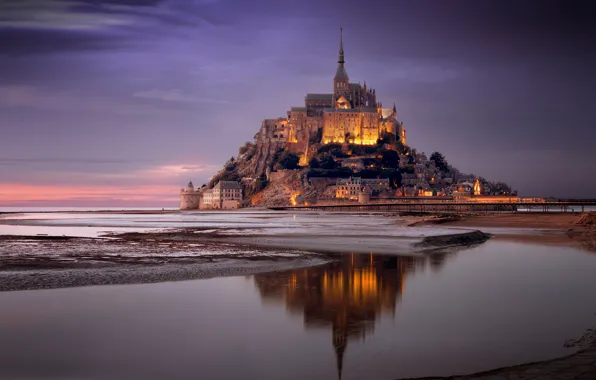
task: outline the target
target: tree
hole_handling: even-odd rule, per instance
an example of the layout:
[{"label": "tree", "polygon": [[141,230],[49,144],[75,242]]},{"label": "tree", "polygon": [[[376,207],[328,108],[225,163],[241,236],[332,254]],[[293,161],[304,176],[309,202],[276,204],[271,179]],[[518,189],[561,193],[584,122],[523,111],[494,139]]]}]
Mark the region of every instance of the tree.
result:
[{"label": "tree", "polygon": [[392,150],[388,150],[384,152],[383,152],[381,160],[382,166],[387,168],[391,168],[396,169],[399,165],[399,155],[396,151]]},{"label": "tree", "polygon": [[448,164],[445,158],[441,153],[437,152],[433,152],[430,157],[430,160],[434,161],[437,168],[443,171],[449,170],[448,169]]},{"label": "tree", "polygon": [[236,169],[237,163],[234,157],[232,157],[225,163],[224,168],[227,170],[232,171]]},{"label": "tree", "polygon": [[319,160],[315,157],[314,157],[310,160],[309,164],[309,168],[314,169],[316,169],[320,167],[320,165]]},{"label": "tree", "polygon": [[404,166],[401,170],[403,173],[410,174],[414,174],[415,170],[414,166],[410,165],[406,165],[408,166]]},{"label": "tree", "polygon": [[239,148],[239,155],[243,155],[244,154],[251,148],[253,144],[252,143],[247,141],[244,145]]},{"label": "tree", "polygon": [[390,185],[392,188],[396,188],[401,186],[402,177],[400,172],[398,171],[400,170],[393,169],[389,169],[387,170],[383,170],[381,173],[381,178],[388,178],[390,181]]},{"label": "tree", "polygon": [[323,169],[334,169],[338,166],[336,162],[334,160],[331,155],[326,154],[326,155],[321,156],[319,161],[320,163],[320,167]]},{"label": "tree", "polygon": [[398,140],[397,136],[393,133],[389,132],[385,132],[383,135],[383,139],[384,143],[391,144],[396,144]]},{"label": "tree", "polygon": [[285,152],[285,153],[281,155],[279,162],[281,168],[291,170],[298,169],[299,167],[299,163],[300,159],[296,154],[288,152]]}]

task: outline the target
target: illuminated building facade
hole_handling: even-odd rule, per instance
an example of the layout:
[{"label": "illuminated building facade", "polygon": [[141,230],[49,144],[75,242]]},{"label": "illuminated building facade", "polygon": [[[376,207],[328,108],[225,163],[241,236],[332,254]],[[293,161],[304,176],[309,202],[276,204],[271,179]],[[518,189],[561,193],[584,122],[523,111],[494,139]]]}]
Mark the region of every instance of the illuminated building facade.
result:
[{"label": "illuminated building facade", "polygon": [[292,107],[287,113],[287,119],[267,119],[266,124],[273,126],[266,131],[272,135],[280,136],[290,144],[294,144],[294,150],[305,152],[308,140],[320,132],[323,144],[348,142],[353,144],[374,145],[384,132],[393,133],[406,146],[406,132],[402,122],[397,121],[397,112],[395,104],[392,109],[383,109],[381,103],[377,102],[376,90],[367,86],[365,81],[363,85],[359,83],[351,83],[344,63],[343,34],[340,38],[340,45],[337,69],[333,81],[333,92],[326,94],[306,94],[304,107]]}]

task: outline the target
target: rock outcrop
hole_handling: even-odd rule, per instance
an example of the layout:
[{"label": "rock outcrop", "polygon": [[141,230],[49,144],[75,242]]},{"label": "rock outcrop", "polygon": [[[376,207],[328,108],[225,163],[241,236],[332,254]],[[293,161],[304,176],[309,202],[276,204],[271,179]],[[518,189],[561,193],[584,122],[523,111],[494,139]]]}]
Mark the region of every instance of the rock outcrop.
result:
[{"label": "rock outcrop", "polygon": [[258,207],[268,207],[311,204],[310,203],[315,202],[319,195],[316,189],[307,182],[305,170],[285,170],[271,173],[268,186],[262,191],[253,197],[251,204]]}]

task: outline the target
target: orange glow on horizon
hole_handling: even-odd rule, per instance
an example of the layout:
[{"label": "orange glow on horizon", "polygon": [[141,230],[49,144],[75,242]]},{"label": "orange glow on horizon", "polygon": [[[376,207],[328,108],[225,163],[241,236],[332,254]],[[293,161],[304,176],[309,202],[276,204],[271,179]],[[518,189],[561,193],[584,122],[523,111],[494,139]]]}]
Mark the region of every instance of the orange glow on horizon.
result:
[{"label": "orange glow on horizon", "polygon": [[51,202],[62,201],[66,202],[71,201],[95,201],[140,202],[145,202],[149,201],[162,202],[168,202],[179,201],[178,194],[179,189],[171,186],[165,186],[147,185],[118,187],[114,186],[88,186],[37,185],[21,184],[0,184],[0,205],[10,205],[11,203],[49,201]]}]

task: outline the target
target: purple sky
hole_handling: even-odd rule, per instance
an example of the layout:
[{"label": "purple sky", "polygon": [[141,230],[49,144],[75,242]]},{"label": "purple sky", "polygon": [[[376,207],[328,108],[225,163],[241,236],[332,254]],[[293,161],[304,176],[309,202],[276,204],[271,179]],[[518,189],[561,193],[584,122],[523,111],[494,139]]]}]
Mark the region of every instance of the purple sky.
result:
[{"label": "purple sky", "polygon": [[283,116],[290,106],[301,106],[306,92],[331,92],[337,58],[339,27],[343,27],[347,70],[350,78],[376,88],[378,99],[390,107],[395,100],[400,120],[405,121],[409,145],[427,153],[438,150],[460,170],[507,182],[526,196],[596,197],[596,126],[596,74],[595,7],[588,1],[443,1],[205,0],[0,0],[0,205],[23,204],[176,205],[177,191],[191,178],[197,186],[209,179],[242,143],[253,138],[263,118]]}]

